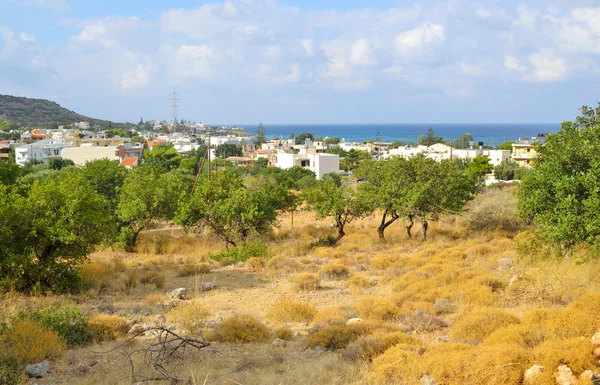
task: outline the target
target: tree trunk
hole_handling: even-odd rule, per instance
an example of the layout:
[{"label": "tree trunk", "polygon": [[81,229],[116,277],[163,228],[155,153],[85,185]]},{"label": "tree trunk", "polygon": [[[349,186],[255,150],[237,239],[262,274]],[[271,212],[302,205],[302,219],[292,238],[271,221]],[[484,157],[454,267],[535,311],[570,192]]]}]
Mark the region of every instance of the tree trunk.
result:
[{"label": "tree trunk", "polygon": [[428,227],[428,223],[424,218],[422,221],[421,234],[420,236],[421,242],[424,242],[426,239]]},{"label": "tree trunk", "polygon": [[386,241],[385,240],[384,232],[386,228],[392,224],[398,219],[398,215],[394,213],[391,214],[391,219],[387,221],[386,221],[388,213],[389,212],[385,211],[382,217],[381,223],[380,224],[378,228],[378,233],[379,237],[382,241]]},{"label": "tree trunk", "polygon": [[408,214],[409,221],[410,221],[408,225],[405,227],[407,232],[408,237],[410,238],[412,237],[411,230],[414,224],[414,217],[411,213],[409,216]]},{"label": "tree trunk", "polygon": [[338,234],[336,240],[336,242],[340,240],[345,234],[344,229],[344,225],[339,223],[338,224],[337,226],[338,230]]},{"label": "tree trunk", "polygon": [[295,228],[294,227],[294,210],[292,210],[291,213],[291,229]]}]

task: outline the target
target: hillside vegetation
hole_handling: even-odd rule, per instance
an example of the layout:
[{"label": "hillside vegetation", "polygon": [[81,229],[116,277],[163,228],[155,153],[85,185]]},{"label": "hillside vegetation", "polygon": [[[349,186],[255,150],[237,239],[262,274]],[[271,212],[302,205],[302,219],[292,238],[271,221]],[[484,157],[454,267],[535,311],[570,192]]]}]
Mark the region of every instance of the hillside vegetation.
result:
[{"label": "hillside vegetation", "polygon": [[[86,121],[95,126],[108,126],[108,121],[91,118],[77,113],[67,109],[54,102],[43,99],[37,99],[22,97],[18,97],[7,95],[0,95],[0,121],[13,121],[17,122],[23,127],[36,127],[46,125],[55,122],[61,125],[66,122],[71,124],[83,121]],[[123,125],[113,123],[114,127]]]}]

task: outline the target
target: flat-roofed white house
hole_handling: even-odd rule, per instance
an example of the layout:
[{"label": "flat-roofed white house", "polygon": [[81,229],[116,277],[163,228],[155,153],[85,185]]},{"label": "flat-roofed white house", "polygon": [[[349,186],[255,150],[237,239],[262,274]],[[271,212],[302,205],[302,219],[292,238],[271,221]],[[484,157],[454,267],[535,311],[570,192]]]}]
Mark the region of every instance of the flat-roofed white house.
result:
[{"label": "flat-roofed white house", "polygon": [[276,166],[285,169],[291,168],[295,166],[306,168],[312,171],[316,174],[317,179],[322,179],[323,175],[333,172],[339,172],[339,156],[334,154],[317,153],[315,148],[307,147],[309,148],[301,148],[299,153],[297,154],[285,152],[278,152],[276,156]]},{"label": "flat-roofed white house", "polygon": [[55,158],[61,158],[61,149],[73,146],[69,143],[65,143],[62,139],[48,139],[35,142],[34,143],[21,145],[14,148],[15,154],[15,163],[23,167],[27,161],[37,160],[47,164],[50,159]]},{"label": "flat-roofed white house", "polygon": [[100,147],[88,145],[83,145],[79,147],[73,147],[63,148],[61,151],[62,158],[72,160],[76,166],[84,166],[86,162],[103,159],[120,160],[117,147],[116,146],[104,147]]}]

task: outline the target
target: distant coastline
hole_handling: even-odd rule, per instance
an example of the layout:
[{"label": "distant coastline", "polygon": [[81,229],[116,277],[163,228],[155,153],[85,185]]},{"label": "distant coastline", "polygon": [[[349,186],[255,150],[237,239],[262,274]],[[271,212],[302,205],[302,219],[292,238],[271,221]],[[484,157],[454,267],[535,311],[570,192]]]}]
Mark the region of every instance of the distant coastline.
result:
[{"label": "distant coastline", "polygon": [[[379,132],[383,141],[399,141],[414,142],[421,135],[427,133],[428,128],[432,127],[436,134],[448,140],[452,139],[457,140],[462,133],[470,133],[476,141],[481,141],[488,145],[496,146],[506,141],[513,141],[519,138],[535,136],[539,133],[557,132],[560,128],[560,123],[513,124],[491,124],[487,123],[463,124],[458,123],[448,124],[431,124],[425,123],[401,124],[274,124],[263,123],[268,139],[277,138],[289,138],[291,134],[298,135],[304,132],[310,132],[316,136],[344,138],[348,141],[354,141],[361,142],[367,140],[375,140]],[[258,126],[257,124],[235,124],[254,135]]]}]

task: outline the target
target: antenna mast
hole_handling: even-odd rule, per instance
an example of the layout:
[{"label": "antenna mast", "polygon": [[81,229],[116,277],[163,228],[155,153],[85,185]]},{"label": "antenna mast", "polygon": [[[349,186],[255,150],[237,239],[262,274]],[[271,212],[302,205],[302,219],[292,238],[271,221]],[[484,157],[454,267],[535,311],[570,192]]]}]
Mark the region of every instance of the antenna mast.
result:
[{"label": "antenna mast", "polygon": [[177,125],[178,124],[177,117],[177,107],[180,107],[177,105],[177,101],[180,100],[179,95],[176,91],[175,87],[174,87],[172,92],[168,94],[171,100],[171,107],[173,111],[173,125]]}]

